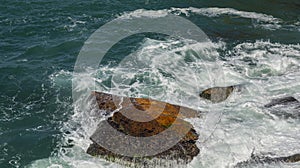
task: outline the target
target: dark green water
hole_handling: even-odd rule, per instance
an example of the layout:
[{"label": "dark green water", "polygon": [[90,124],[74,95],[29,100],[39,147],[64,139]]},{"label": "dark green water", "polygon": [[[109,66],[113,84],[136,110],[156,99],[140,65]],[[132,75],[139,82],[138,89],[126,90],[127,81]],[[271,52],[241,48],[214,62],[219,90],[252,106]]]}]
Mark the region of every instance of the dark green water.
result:
[{"label": "dark green water", "polygon": [[[37,160],[56,156],[59,148],[63,143],[61,129],[73,113],[72,102],[72,89],[70,77],[78,54],[85,41],[91,34],[101,26],[119,16],[139,9],[152,10],[169,10],[173,7],[182,9],[192,7],[199,9],[208,9],[214,7],[221,9],[226,9],[230,8],[236,11],[252,12],[253,16],[248,13],[244,15],[228,13],[211,16],[190,11],[188,16],[182,13],[179,15],[190,20],[202,29],[213,42],[223,41],[227,48],[220,51],[222,57],[227,57],[230,50],[239,43],[254,43],[258,40],[267,41],[278,44],[280,49],[285,49],[279,45],[297,45],[300,41],[300,2],[296,0],[254,0],[246,1],[242,0],[230,1],[191,0],[187,1],[155,0],[140,1],[134,0],[119,1],[115,0],[91,1],[69,1],[47,0],[27,1],[2,0],[0,4],[0,93],[0,167],[23,167]],[[133,42],[129,40],[122,47],[114,49],[110,54],[118,59],[118,56],[131,51]],[[254,14],[265,14],[267,19],[259,19],[263,16]],[[144,36],[140,36],[135,38],[138,42]],[[295,52],[299,49],[295,47]]]}]

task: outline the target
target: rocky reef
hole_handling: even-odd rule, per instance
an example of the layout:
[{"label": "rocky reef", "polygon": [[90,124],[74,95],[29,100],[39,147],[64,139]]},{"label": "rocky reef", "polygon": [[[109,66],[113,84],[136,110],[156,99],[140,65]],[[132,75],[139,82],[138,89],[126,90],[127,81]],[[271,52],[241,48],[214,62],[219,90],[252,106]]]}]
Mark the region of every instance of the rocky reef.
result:
[{"label": "rocky reef", "polygon": [[[199,154],[199,150],[196,144],[198,137],[198,135],[191,124],[184,120],[186,118],[195,117],[199,116],[199,112],[188,108],[159,101],[143,98],[133,98],[117,96],[99,92],[93,92],[99,109],[105,111],[106,115],[110,116],[108,119],[99,123],[98,128],[101,128],[105,121],[116,130],[126,135],[129,135],[135,137],[148,137],[156,135],[166,130],[174,123],[184,130],[184,128],[190,128],[186,135],[175,145],[169,149],[153,156],[139,157],[133,157],[116,154],[98,144],[99,141],[108,141],[111,143],[122,141],[119,137],[110,137],[110,139],[99,139],[99,135],[108,133],[108,132],[96,130],[90,138],[93,142],[87,150],[87,153],[93,156],[101,157],[111,161],[121,160],[133,163],[143,163],[147,160],[155,158],[172,160],[176,160],[185,163],[190,162],[193,158]],[[145,120],[148,118],[141,118],[147,116],[154,119],[145,122],[133,120],[131,118],[143,119]],[[154,143],[149,145],[149,148],[154,147],[150,145],[158,145]],[[181,129],[177,129],[176,131],[182,131]],[[164,140],[167,141],[168,137]],[[127,150],[125,146],[124,150]]]},{"label": "rocky reef", "polygon": [[[199,136],[191,124],[184,119],[189,118],[200,117],[200,112],[189,108],[176,105],[146,98],[137,98],[123,97],[100,92],[93,92],[93,97],[95,98],[98,109],[107,115],[107,119],[100,122],[98,128],[90,138],[92,142],[87,150],[88,154],[106,159],[107,160],[125,164],[126,165],[142,165],[145,167],[150,167],[151,160],[171,160],[181,164],[186,164],[192,161],[194,157],[198,155],[200,151],[196,144]],[[176,125],[181,129],[171,130],[176,134],[180,135],[184,130],[188,130],[175,145],[157,154],[149,156],[139,156],[139,152],[134,156],[130,156],[114,153],[97,142],[105,141],[111,144],[124,140],[117,136],[111,136],[107,138],[99,135],[110,134],[109,130],[100,130],[107,122],[112,128],[120,133],[134,137],[149,137],[157,135],[169,129],[172,125]],[[285,118],[300,118],[300,102],[293,97],[285,97],[274,99],[264,106],[268,111],[277,116],[282,116]],[[240,91],[240,86],[229,86],[227,87],[218,87],[206,89],[200,93],[200,97],[208,100],[215,104],[226,100],[231,95],[234,90]],[[300,161],[300,153],[295,155],[279,157],[259,156],[251,155],[250,159],[237,164],[236,167],[242,167],[255,164],[269,164],[275,162],[282,162],[291,163]],[[153,143],[149,143],[149,149],[163,144]],[[122,149],[126,153],[127,149],[125,144]],[[161,141],[168,141],[169,136]],[[156,162],[155,165],[159,164],[163,167],[166,167]]]}]

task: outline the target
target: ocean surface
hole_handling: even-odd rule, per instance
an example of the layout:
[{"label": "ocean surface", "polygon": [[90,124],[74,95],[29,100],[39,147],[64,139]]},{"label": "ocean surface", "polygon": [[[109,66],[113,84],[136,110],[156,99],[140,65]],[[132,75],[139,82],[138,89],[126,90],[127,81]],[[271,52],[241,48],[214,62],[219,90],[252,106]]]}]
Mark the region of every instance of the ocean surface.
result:
[{"label": "ocean surface", "polygon": [[[122,0],[80,1],[38,0],[2,0],[0,6],[0,168],[16,167],[41,168],[122,167],[119,165],[91,157],[85,153],[90,142],[89,138],[100,119],[91,117],[89,112],[81,111],[80,105],[72,101],[72,78],[89,76],[97,82],[96,90],[108,92],[126,96],[147,97],[190,107],[207,113],[206,119],[190,119],[200,136],[198,146],[202,152],[189,165],[181,167],[197,168],[218,167],[232,167],[238,163],[250,159],[251,153],[276,157],[300,153],[300,118],[284,118],[276,116],[262,106],[272,99],[291,95],[300,100],[300,0],[237,0],[233,1],[209,0]],[[142,17],[163,17],[167,14],[174,14],[187,19],[198,26],[211,40],[210,44],[193,43],[185,39],[174,39],[155,34],[138,34],[124,39],[111,48],[104,58],[97,70],[90,70],[80,74],[72,72],[78,55],[85,42],[98,28],[115,19]],[[241,84],[246,88],[232,95],[224,103],[214,104],[199,98],[200,91],[214,86]],[[118,66],[122,60],[133,53],[133,57],[146,65],[137,69]],[[300,167],[300,163],[272,163],[264,165],[254,164],[248,167]],[[83,90],[90,82],[82,79],[76,89]],[[212,64],[218,64],[218,69],[208,67]],[[215,56],[213,61],[210,56]],[[222,80],[218,77],[222,74]],[[292,110],[287,107],[286,111]]]}]

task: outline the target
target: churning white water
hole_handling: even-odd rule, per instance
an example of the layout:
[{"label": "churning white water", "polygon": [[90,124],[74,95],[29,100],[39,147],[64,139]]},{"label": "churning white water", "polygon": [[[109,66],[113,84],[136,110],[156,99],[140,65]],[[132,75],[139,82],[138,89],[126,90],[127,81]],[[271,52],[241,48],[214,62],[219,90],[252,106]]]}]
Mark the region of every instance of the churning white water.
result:
[{"label": "churning white water", "polygon": [[[250,159],[251,153],[276,157],[292,155],[300,152],[300,120],[291,118],[285,119],[277,116],[264,107],[272,99],[287,96],[293,96],[300,101],[300,45],[288,45],[267,41],[241,42],[230,48],[225,42],[205,43],[197,43],[192,41],[168,39],[163,41],[149,38],[145,38],[138,49],[130,55],[119,66],[101,65],[97,71],[88,71],[83,74],[74,74],[64,71],[60,71],[50,76],[51,79],[56,86],[64,85],[65,80],[70,82],[72,77],[79,77],[83,79],[76,89],[84,88],[91,83],[84,79],[92,79],[96,81],[97,86],[96,90],[125,96],[146,97],[186,106],[203,112],[203,118],[189,119],[199,134],[198,148],[202,151],[187,167],[193,168],[206,167],[232,167],[238,163]],[[90,143],[89,137],[95,130],[101,118],[94,117],[97,110],[88,110],[92,105],[88,103],[85,107],[80,107],[75,101],[73,105],[74,112],[69,121],[63,124],[62,132],[69,131],[62,139],[61,146],[58,153],[49,158],[34,162],[28,167],[123,167],[117,164],[89,156],[85,152]],[[257,19],[264,24],[271,22],[280,25],[281,20],[268,15],[253,13],[247,13],[228,8],[184,9],[176,8],[154,12],[156,17],[163,17],[164,12],[179,12],[188,13],[193,12],[211,17],[226,14],[238,15],[242,17]],[[215,86],[226,86],[242,84],[241,92],[234,92],[224,103],[214,104],[198,97],[199,91]],[[134,12],[124,14],[120,17],[132,17],[149,15],[153,17],[153,11],[139,10]],[[249,165],[249,167],[300,167],[299,163],[290,164],[282,163],[275,163],[275,165]],[[73,147],[64,147],[72,143]],[[218,52],[223,50],[223,56]],[[111,85],[105,84],[111,80]]]}]

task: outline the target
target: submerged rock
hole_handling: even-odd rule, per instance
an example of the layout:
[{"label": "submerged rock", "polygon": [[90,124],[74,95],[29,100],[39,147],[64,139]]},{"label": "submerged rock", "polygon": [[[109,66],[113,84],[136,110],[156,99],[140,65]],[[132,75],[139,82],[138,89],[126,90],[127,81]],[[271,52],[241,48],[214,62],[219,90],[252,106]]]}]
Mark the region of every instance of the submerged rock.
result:
[{"label": "submerged rock", "polygon": [[274,99],[269,103],[264,106],[267,107],[267,108],[281,105],[289,105],[296,104],[300,105],[300,102],[296,99],[293,97],[286,97],[282,98]]},{"label": "submerged rock", "polygon": [[282,97],[284,98],[280,98],[271,100],[272,101],[264,106],[264,107],[268,108],[271,114],[272,113],[274,115],[285,118],[300,118],[300,102],[296,99],[293,97]]},{"label": "submerged rock", "polygon": [[[188,127],[188,132],[176,145],[169,149],[153,156],[141,157],[129,157],[116,154],[106,149],[97,143],[100,141],[108,141],[112,144],[121,140],[117,136],[106,139],[105,138],[99,139],[100,135],[108,133],[103,130],[97,129],[90,139],[94,142],[88,147],[87,153],[93,156],[98,156],[112,161],[121,160],[133,163],[143,163],[147,160],[155,158],[173,160],[177,160],[186,163],[190,162],[199,152],[196,143],[198,136],[192,125],[183,119],[186,118],[195,117],[199,116],[199,112],[188,108],[175,105],[154,100],[142,98],[132,98],[116,96],[109,94],[97,92],[94,92],[99,109],[104,111],[108,114],[113,114],[105,121],[100,122],[99,127],[100,129],[105,122],[109,123],[114,129],[126,135],[137,137],[148,137],[156,135],[167,129],[173,124],[179,125],[181,129],[173,130],[179,133]],[[148,120],[145,122],[132,120],[132,118],[143,120]],[[149,144],[149,149],[153,145],[157,145],[157,143]],[[164,140],[168,142],[168,137]],[[126,153],[126,146],[124,148]]]},{"label": "submerged rock", "polygon": [[284,163],[291,163],[300,162],[300,154],[295,154],[295,155],[279,157],[260,156],[251,155],[251,159],[238,163],[235,167],[239,168],[240,167],[252,166],[252,167],[257,164],[269,164],[281,162]]},{"label": "submerged rock", "polygon": [[208,100],[209,100],[214,103],[218,103],[226,100],[231,94],[237,86],[229,86],[227,87],[216,87],[207,89],[203,91],[199,94],[199,96]]}]

